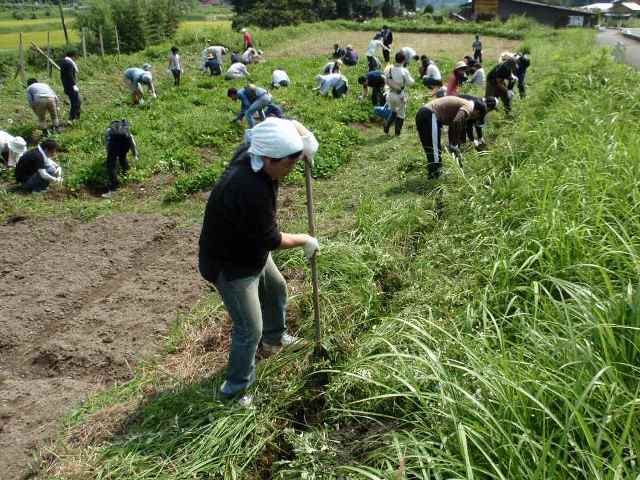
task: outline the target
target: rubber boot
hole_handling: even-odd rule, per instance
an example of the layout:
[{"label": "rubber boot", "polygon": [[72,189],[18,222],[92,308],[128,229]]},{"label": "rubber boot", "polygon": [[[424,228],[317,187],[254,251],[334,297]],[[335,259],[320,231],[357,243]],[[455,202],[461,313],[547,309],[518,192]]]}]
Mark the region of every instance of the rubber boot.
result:
[{"label": "rubber boot", "polygon": [[435,163],[429,163],[428,166],[428,178],[431,179],[437,179],[440,177],[441,173],[441,163],[437,163],[433,162]]},{"label": "rubber boot", "polygon": [[400,135],[403,125],[404,121],[404,119],[400,118],[396,118],[395,121],[395,135],[398,136]]},{"label": "rubber boot", "polygon": [[384,129],[384,133],[388,135],[391,124],[395,121],[396,117],[396,113],[392,113],[386,121],[383,128]]}]

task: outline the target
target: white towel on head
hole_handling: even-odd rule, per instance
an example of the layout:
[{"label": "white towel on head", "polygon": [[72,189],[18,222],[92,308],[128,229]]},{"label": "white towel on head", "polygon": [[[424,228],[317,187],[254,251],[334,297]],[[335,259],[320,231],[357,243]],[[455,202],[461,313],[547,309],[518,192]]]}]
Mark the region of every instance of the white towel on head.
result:
[{"label": "white towel on head", "polygon": [[304,149],[304,143],[294,124],[289,120],[270,117],[247,132],[246,138],[250,140],[250,144],[249,153],[257,156],[263,156],[276,159],[289,156]]}]

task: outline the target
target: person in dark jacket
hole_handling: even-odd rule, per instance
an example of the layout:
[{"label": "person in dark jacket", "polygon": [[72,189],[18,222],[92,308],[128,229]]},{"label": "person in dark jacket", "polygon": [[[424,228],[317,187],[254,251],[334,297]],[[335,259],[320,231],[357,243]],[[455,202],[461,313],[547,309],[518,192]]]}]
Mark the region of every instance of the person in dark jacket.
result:
[{"label": "person in dark jacket", "polygon": [[60,63],[60,68],[61,82],[65,93],[68,97],[70,102],[70,110],[69,119],[72,121],[79,119],[81,111],[81,100],[77,83],[77,77],[79,70],[75,62],[76,58],[76,53],[73,51],[68,51],[65,57]]},{"label": "person in dark jacket", "polygon": [[343,48],[338,45],[340,44],[334,44],[334,49],[331,58],[336,59],[341,59],[345,56],[346,52],[347,51]]},{"label": "person in dark jacket", "polygon": [[15,173],[16,181],[26,190],[30,192],[42,192],[46,191],[52,182],[59,184],[63,182],[62,171],[61,167],[53,160],[60,149],[56,141],[51,139],[47,139],[39,144],[37,148],[28,151],[20,157],[16,166]]},{"label": "person in dark jacket", "polygon": [[110,198],[116,190],[118,186],[118,164],[120,164],[123,173],[126,174],[129,169],[129,164],[127,160],[127,154],[131,151],[136,161],[139,159],[135,139],[131,133],[128,121],[123,119],[113,121],[107,130],[105,136],[105,142],[107,157],[107,171],[109,179],[108,190],[102,197],[105,198]]},{"label": "person in dark jacket", "polygon": [[386,85],[386,81],[384,72],[377,70],[366,73],[368,74],[359,77],[358,82],[363,88],[362,99],[366,98],[368,95],[369,86],[372,91],[371,101],[372,100],[373,107],[385,105],[385,100],[384,89]]},{"label": "person in dark jacket", "polygon": [[306,258],[313,258],[319,247],[318,240],[306,234],[290,234],[281,232],[277,223],[277,198],[279,183],[294,168],[297,161],[302,158],[311,163],[319,145],[312,134],[298,122],[277,118],[269,118],[246,133],[244,144],[239,147],[226,171],[215,184],[206,206],[199,243],[199,270],[202,276],[218,290],[233,322],[233,328],[226,379],[220,389],[224,398],[238,398],[241,406],[250,406],[252,398],[245,392],[255,381],[255,356],[260,340],[265,354],[274,354],[283,348],[295,344],[301,345],[301,341],[287,333],[286,315],[287,307],[287,285],[271,256],[271,251],[303,247]]},{"label": "person in dark jacket", "polygon": [[505,53],[501,57],[501,62],[496,65],[487,75],[486,84],[485,96],[499,98],[504,104],[504,108],[506,112],[510,112],[511,108],[511,100],[513,96],[512,85],[516,70],[516,62],[514,57],[510,54]]},{"label": "person in dark jacket", "polygon": [[383,50],[383,56],[386,63],[390,63],[390,56],[391,46],[393,42],[393,34],[390,28],[386,25],[384,25],[381,31],[382,39],[384,46],[388,48]]},{"label": "person in dark jacket", "polygon": [[522,52],[516,55],[516,72],[517,82],[519,93],[521,98],[525,98],[526,94],[526,87],[525,83],[526,73],[531,63],[529,55],[530,53],[529,49],[525,47]]},{"label": "person in dark jacket", "polygon": [[[466,140],[473,143],[476,148],[480,148],[480,146],[485,144],[483,132],[488,113],[497,109],[499,101],[493,97],[481,98],[469,95],[463,94],[458,97],[474,102],[474,109],[470,118],[466,123],[465,128]],[[474,138],[474,132],[477,138]]]}]

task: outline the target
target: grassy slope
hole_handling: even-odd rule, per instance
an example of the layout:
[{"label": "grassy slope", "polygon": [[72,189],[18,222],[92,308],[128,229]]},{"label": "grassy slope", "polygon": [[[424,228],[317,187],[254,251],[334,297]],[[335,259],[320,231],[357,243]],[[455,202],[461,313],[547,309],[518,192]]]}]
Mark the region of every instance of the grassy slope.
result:
[{"label": "grassy slope", "polygon": [[[402,469],[411,478],[628,478],[637,474],[638,412],[639,316],[636,292],[638,264],[637,162],[640,140],[628,126],[638,123],[638,102],[638,75],[597,52],[573,59],[592,45],[590,32],[570,31],[528,40],[534,52],[530,99],[516,106],[516,122],[511,126],[500,114],[491,119],[492,130],[501,133],[490,154],[468,154],[464,176],[449,160],[446,179],[436,184],[425,181],[423,159],[411,123],[402,139],[387,140],[372,131],[337,177],[317,184],[319,228],[324,251],[320,258],[323,314],[331,363],[317,365],[303,353],[281,355],[260,363],[257,412],[236,411],[217,402],[212,394],[219,383],[224,351],[193,375],[172,367],[205,332],[222,324],[218,300],[212,296],[181,321],[169,342],[174,353],[164,365],[143,367],[134,381],[95,398],[69,418],[69,435],[101,425],[100,412],[124,412],[109,433],[90,443],[61,445],[57,474],[63,477],[142,478],[244,477],[315,478],[393,478]],[[299,251],[277,256],[296,288],[292,318],[306,336],[311,337],[309,285],[297,274],[305,265]],[[291,201],[298,214],[285,217],[288,230],[304,229],[302,191],[292,190]],[[313,387],[316,370],[330,369],[325,393]],[[197,219],[201,205],[189,203],[191,218]],[[418,90],[413,92],[412,113],[418,107]]]}]

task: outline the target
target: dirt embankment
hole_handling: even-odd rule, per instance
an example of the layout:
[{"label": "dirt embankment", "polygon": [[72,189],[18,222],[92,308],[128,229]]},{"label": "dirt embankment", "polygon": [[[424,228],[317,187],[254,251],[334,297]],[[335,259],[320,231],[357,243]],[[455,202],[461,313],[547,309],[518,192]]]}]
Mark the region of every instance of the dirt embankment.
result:
[{"label": "dirt embankment", "polygon": [[87,224],[74,221],[34,221],[27,219],[0,225],[0,393],[0,470],[3,480],[19,479],[27,472],[33,451],[54,434],[57,420],[71,407],[92,393],[117,381],[126,381],[139,360],[157,352],[162,345],[162,338],[179,309],[189,309],[202,294],[203,284],[196,270],[198,228],[182,229],[166,217],[129,214],[109,216]]}]

